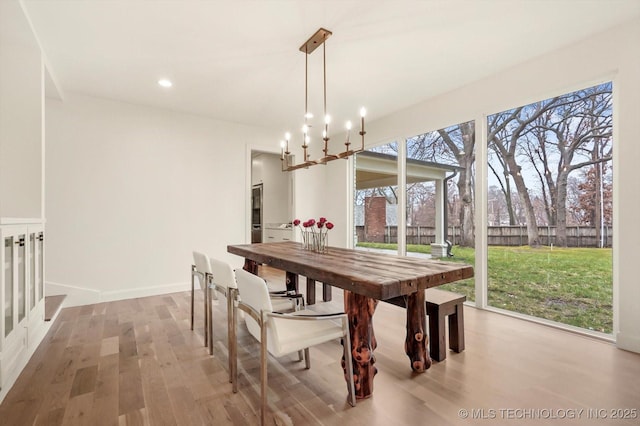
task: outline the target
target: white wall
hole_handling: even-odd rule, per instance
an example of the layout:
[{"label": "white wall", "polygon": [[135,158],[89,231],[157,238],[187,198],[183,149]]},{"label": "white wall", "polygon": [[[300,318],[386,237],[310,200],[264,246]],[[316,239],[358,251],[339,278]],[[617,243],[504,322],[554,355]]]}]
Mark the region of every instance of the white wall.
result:
[{"label": "white wall", "polygon": [[[619,347],[640,352],[640,286],[635,266],[640,248],[640,222],[637,218],[640,207],[637,179],[637,169],[640,162],[640,147],[637,128],[640,121],[640,20],[636,18],[625,25],[535,59],[506,71],[368,124],[367,145],[374,145],[419,134],[469,120],[476,120],[477,218],[478,245],[477,250],[476,279],[484,280],[483,235],[486,239],[482,210],[486,210],[486,183],[482,180],[486,173],[486,154],[483,148],[482,127],[486,115],[606,81],[614,80],[614,301],[615,308],[614,329]],[[349,188],[339,183],[349,177],[346,163],[342,163],[331,169],[324,179],[331,182],[331,192],[325,192],[325,203],[348,199]],[[349,206],[347,202],[342,205],[341,216],[346,217]]]},{"label": "white wall", "polygon": [[43,67],[40,48],[18,1],[1,1],[0,6],[0,217],[41,219],[42,215],[42,200],[43,104],[44,92]]},{"label": "white wall", "polygon": [[272,145],[278,138],[265,130],[170,111],[84,96],[68,94],[64,102],[47,99],[46,207],[47,211],[47,278],[50,294],[65,293],[73,295],[70,305],[188,289],[192,250],[199,250],[240,265],[243,260],[226,253],[226,244],[250,242],[249,228],[245,222],[249,179],[245,172],[246,145]]}]

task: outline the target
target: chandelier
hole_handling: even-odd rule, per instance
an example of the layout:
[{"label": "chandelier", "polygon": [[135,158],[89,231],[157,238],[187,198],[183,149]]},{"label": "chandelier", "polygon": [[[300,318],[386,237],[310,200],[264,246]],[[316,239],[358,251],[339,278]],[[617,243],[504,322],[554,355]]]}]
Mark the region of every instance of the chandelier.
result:
[{"label": "chandelier", "polygon": [[[366,113],[365,107],[360,109],[360,130],[358,133],[361,137],[361,147],[357,149],[352,149],[350,140],[352,125],[351,121],[346,121],[346,138],[344,143],[345,147],[345,151],[335,154],[329,154],[329,126],[331,123],[331,117],[327,114],[326,97],[326,47],[325,42],[333,33],[323,28],[321,28],[313,35],[298,49],[305,54],[305,100],[304,123],[302,127],[302,136],[303,162],[296,164],[293,163],[293,156],[289,150],[289,146],[291,139],[291,134],[287,131],[285,135],[285,140],[281,141],[281,149],[282,171],[291,171],[319,164],[325,164],[330,161],[342,158],[346,158],[364,150],[364,136],[366,133],[364,127],[364,120]],[[322,132],[323,150],[324,156],[316,160],[309,160],[309,147],[311,139],[311,131],[312,125],[310,121],[314,116],[308,111],[308,56],[321,45],[323,46],[323,111],[324,123]]]}]

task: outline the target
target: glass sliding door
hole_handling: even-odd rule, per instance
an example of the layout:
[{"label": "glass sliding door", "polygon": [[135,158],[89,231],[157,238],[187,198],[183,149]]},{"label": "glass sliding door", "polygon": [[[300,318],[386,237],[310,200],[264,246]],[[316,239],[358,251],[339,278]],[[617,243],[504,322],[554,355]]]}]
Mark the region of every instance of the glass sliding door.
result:
[{"label": "glass sliding door", "polygon": [[355,162],[355,182],[354,205],[355,242],[354,247],[366,250],[391,251],[397,252],[397,220],[398,198],[398,181],[397,177],[398,145],[395,141],[387,144],[369,149],[356,155]]},{"label": "glass sliding door", "polygon": [[612,333],[612,177],[612,83],[605,83],[491,115],[487,119],[488,163],[487,231],[488,239],[488,305],[494,307],[604,333]]},{"label": "glass sliding door", "polygon": [[[475,260],[474,247],[475,243],[473,193],[475,151],[475,122],[470,121],[409,138],[406,142],[406,231],[407,255],[437,258],[473,264]],[[470,302],[475,299],[475,279],[470,279],[443,286],[443,288],[465,294]]]}]

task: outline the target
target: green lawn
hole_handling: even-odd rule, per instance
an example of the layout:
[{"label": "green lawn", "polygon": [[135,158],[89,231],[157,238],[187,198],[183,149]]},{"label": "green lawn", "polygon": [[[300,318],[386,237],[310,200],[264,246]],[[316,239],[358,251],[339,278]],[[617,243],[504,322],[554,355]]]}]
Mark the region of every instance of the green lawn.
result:
[{"label": "green lawn", "polygon": [[[553,248],[545,247],[534,249],[524,246],[514,247],[492,246],[488,248],[488,302],[490,306],[534,316],[605,333],[612,333],[612,249],[580,248]],[[441,288],[464,294],[471,300],[475,300],[474,278],[442,286]],[[475,260],[474,249],[454,246],[452,251],[455,256],[446,260],[468,263],[474,265]],[[359,243],[358,246],[379,248],[396,249],[396,244]],[[409,245],[407,250],[413,252],[430,253],[430,247],[425,245]]]}]

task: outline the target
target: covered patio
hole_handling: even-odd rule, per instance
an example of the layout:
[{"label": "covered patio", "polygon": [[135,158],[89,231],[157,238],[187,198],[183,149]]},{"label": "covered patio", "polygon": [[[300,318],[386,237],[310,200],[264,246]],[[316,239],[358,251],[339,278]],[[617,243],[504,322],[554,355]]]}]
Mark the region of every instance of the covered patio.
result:
[{"label": "covered patio", "polygon": [[[406,184],[429,182],[435,182],[435,242],[431,244],[431,253],[433,257],[446,257],[448,248],[446,231],[448,223],[446,204],[446,182],[457,175],[461,168],[456,166],[414,159],[407,159],[407,167]],[[398,157],[394,155],[369,151],[365,151],[357,154],[356,165],[356,190],[362,190],[383,187],[398,186]],[[365,207],[365,217],[371,212]]]}]

